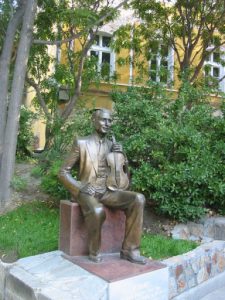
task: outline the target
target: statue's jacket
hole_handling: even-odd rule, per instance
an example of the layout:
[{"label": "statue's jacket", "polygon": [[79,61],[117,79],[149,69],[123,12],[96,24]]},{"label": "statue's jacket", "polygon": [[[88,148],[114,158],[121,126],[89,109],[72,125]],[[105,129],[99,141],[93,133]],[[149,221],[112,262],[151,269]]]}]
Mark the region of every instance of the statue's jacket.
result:
[{"label": "statue's jacket", "polygon": [[[87,184],[91,183],[96,181],[98,166],[98,138],[96,134],[92,134],[92,135],[85,137],[80,138],[76,138],[73,144],[72,149],[70,153],[66,159],[59,173],[59,178],[66,188],[71,192],[72,196],[76,197],[79,193],[80,189]],[[105,146],[106,155],[111,152],[112,142],[104,137],[105,141],[106,147]],[[79,163],[79,171],[77,181],[71,174],[71,170]]]}]

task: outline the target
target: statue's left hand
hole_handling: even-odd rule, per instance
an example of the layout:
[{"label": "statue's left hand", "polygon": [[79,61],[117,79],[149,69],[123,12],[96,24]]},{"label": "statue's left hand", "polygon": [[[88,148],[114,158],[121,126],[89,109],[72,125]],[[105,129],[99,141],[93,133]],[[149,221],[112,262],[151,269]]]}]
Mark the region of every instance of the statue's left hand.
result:
[{"label": "statue's left hand", "polygon": [[117,143],[113,143],[112,148],[112,152],[123,152],[123,148],[121,144]]}]

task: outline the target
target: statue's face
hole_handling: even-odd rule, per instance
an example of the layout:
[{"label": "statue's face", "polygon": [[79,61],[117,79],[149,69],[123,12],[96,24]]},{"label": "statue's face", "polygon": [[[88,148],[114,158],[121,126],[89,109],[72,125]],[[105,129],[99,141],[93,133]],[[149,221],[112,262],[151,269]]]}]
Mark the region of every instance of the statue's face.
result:
[{"label": "statue's face", "polygon": [[99,111],[99,113],[95,116],[94,121],[93,119],[95,129],[99,134],[103,135],[107,134],[110,129],[112,122],[112,118],[110,112],[106,111]]}]

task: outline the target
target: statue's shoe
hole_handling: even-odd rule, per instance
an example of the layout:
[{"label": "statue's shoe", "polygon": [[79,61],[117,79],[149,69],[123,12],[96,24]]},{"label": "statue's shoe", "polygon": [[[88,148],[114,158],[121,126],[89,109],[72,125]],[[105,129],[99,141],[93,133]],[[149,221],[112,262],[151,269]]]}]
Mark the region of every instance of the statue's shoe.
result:
[{"label": "statue's shoe", "polygon": [[94,255],[90,254],[89,256],[89,260],[93,261],[91,262],[100,263],[102,260],[102,258],[100,254]]},{"label": "statue's shoe", "polygon": [[130,261],[130,262],[144,265],[148,262],[147,261],[145,257],[141,256],[139,251],[137,250],[121,250],[120,254],[120,258],[126,260]]}]

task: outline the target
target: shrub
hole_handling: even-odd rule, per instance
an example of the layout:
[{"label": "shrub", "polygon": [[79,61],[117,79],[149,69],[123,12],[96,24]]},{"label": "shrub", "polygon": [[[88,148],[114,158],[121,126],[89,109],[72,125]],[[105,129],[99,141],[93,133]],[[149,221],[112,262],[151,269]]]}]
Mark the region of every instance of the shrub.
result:
[{"label": "shrub", "polygon": [[56,199],[56,201],[60,199],[68,199],[69,195],[68,191],[63,187],[62,183],[59,182],[58,177],[58,173],[62,163],[62,161],[58,160],[52,163],[52,164],[42,177],[41,185],[42,189]]},{"label": "shrub", "polygon": [[212,117],[213,108],[207,102],[209,91],[184,84],[176,101],[172,100],[162,87],[156,84],[145,88],[129,88],[126,93],[118,92],[113,93],[113,100],[115,101],[116,117],[114,128],[118,140],[122,141],[130,163],[132,178],[132,188],[144,193],[147,198],[155,202],[159,211],[181,221],[199,218],[205,213],[207,207],[220,208],[225,208],[225,189],[224,176],[225,154],[225,125],[223,117]]},{"label": "shrub", "polygon": [[[65,123],[61,128],[55,125],[54,133],[54,137],[50,148],[43,152],[40,157],[40,166],[42,174],[42,181],[41,185],[43,190],[48,193],[56,199],[67,199],[69,196],[69,194],[58,179],[58,173],[65,156],[66,156],[68,151],[70,151],[72,144],[76,136],[83,136],[89,134],[91,130],[90,121],[90,112],[86,109],[78,109],[71,119]],[[75,173],[72,174],[75,176]]]},{"label": "shrub", "polygon": [[17,148],[16,152],[17,158],[23,159],[30,155],[30,151],[29,149],[32,145],[33,140],[32,125],[33,121],[37,118],[36,114],[23,105],[22,104],[20,114],[19,131],[17,143]]}]

